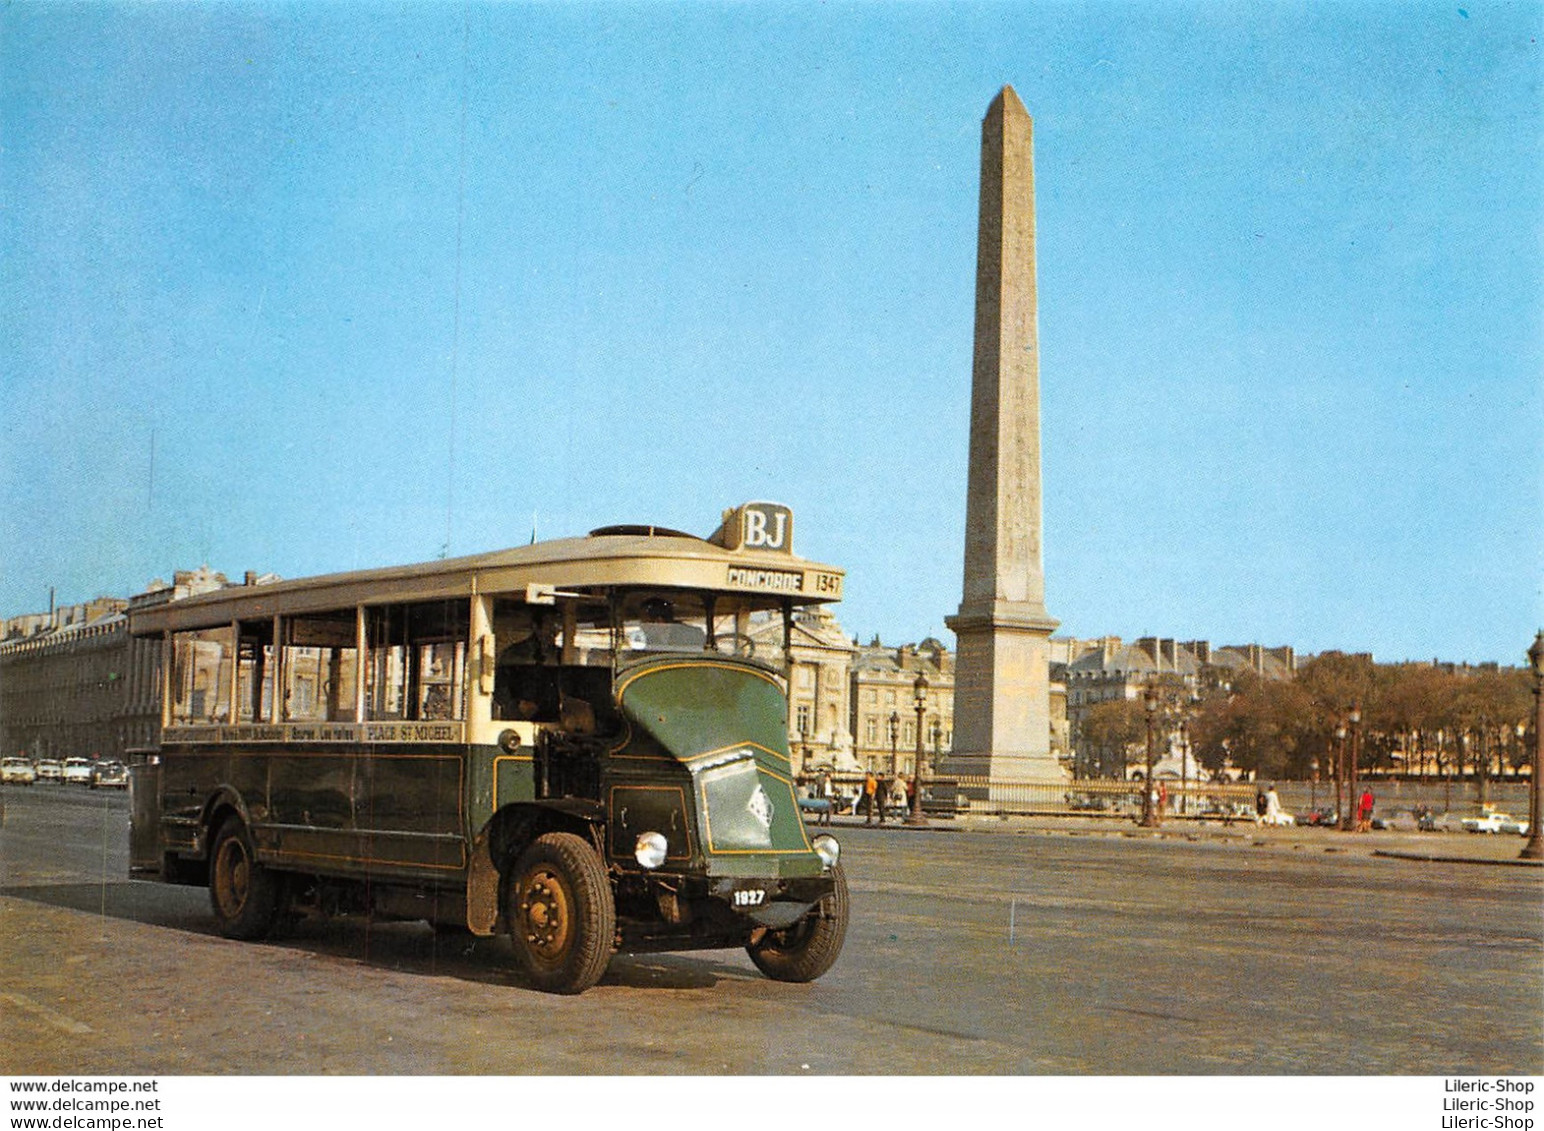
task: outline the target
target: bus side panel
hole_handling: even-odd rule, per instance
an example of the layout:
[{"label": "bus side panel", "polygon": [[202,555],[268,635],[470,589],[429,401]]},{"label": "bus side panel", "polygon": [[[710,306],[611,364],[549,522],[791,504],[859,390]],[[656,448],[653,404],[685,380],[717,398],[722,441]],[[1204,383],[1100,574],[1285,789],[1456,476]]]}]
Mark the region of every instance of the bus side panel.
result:
[{"label": "bus side panel", "polygon": [[291,747],[254,755],[266,762],[272,811],[254,815],[254,836],[263,862],[279,868],[309,874],[353,878],[374,877],[460,886],[466,863],[466,840],[463,802],[464,748],[456,745],[378,745],[361,743],[322,747]]},{"label": "bus side panel", "polygon": [[460,746],[380,746],[369,748],[361,755],[356,773],[357,789],[355,811],[359,855],[372,875],[391,875],[407,871],[459,883],[468,862],[468,839],[465,786],[470,750]]}]

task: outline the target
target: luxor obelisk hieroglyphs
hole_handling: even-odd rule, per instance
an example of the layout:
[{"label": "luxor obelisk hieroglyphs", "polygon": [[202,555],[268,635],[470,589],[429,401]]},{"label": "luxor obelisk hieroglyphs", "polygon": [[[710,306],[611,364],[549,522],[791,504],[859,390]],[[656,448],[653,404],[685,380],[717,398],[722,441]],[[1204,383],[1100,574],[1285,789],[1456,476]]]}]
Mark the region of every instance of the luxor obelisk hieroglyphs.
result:
[{"label": "luxor obelisk hieroglyphs", "polygon": [[1049,637],[1058,624],[1045,610],[1041,535],[1042,517],[1032,121],[1012,87],[1003,87],[983,120],[975,328],[963,597],[957,614],[945,621],[957,636],[952,772],[986,776],[992,785],[1003,782],[1063,782],[1068,777],[1050,748]]}]

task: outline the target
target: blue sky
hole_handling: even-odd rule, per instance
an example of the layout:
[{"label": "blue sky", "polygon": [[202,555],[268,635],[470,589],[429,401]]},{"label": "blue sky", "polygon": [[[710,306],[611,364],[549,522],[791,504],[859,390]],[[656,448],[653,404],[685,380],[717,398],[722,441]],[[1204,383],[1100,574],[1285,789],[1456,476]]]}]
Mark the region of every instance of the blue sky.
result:
[{"label": "blue sky", "polygon": [[1035,119],[1047,607],[1070,635],[1151,635],[1370,651],[1379,658],[1518,662],[1544,619],[1544,327],[1539,4],[913,4],[6,4],[0,18],[0,615],[137,588],[193,564],[296,576],[498,548],[630,520],[710,532],[722,507],[759,497],[795,508],[798,551],[849,569],[842,624],[865,640],[940,636],[961,592],[980,120],[997,89],[1011,83]]}]

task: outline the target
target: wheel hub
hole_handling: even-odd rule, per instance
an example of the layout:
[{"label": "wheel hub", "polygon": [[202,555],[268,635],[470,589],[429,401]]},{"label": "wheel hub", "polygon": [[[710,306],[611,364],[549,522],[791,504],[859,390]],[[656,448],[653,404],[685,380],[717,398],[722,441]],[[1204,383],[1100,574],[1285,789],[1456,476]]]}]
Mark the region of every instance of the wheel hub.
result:
[{"label": "wheel hub", "polygon": [[571,920],[567,891],[555,875],[548,870],[540,870],[527,876],[522,886],[522,896],[519,906],[525,938],[534,951],[548,959],[560,956],[567,944]]}]

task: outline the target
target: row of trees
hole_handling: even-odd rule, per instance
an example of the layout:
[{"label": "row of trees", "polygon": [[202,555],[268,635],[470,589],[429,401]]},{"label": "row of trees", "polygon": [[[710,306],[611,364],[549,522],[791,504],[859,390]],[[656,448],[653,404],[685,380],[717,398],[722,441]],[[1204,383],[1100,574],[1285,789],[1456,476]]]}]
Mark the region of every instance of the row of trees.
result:
[{"label": "row of trees", "polygon": [[[1532,677],[1523,669],[1446,670],[1427,664],[1376,664],[1367,656],[1330,652],[1302,664],[1293,680],[1269,680],[1247,672],[1227,684],[1188,686],[1173,682],[1159,684],[1161,743],[1182,731],[1200,764],[1214,771],[1228,765],[1264,778],[1330,778],[1340,746],[1336,729],[1348,729],[1352,707],[1360,710],[1360,768],[1441,777],[1515,777],[1531,760]],[[1110,770],[1098,753],[1140,751],[1146,732],[1146,709],[1141,699],[1100,703],[1085,713],[1078,734],[1097,773]]]}]

